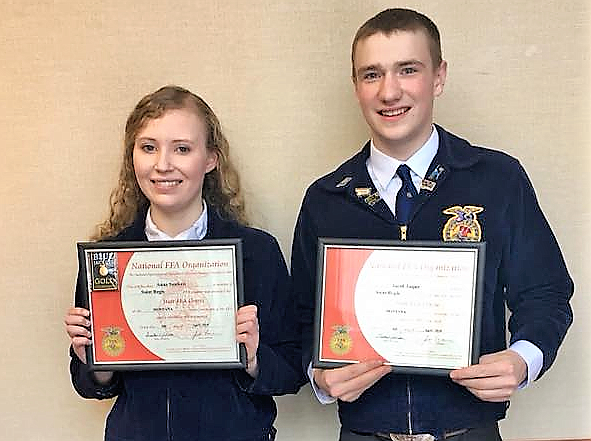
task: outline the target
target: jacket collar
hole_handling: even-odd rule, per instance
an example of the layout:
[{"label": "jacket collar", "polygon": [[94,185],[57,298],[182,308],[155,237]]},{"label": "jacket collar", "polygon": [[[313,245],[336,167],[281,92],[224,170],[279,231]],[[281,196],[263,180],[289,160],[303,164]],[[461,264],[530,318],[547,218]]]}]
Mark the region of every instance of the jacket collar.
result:
[{"label": "jacket collar", "polygon": [[462,169],[469,168],[476,164],[480,159],[480,153],[478,149],[474,148],[468,141],[453,134],[447,131],[440,126],[435,125],[440,137],[439,148],[432,165],[439,163],[449,169]]},{"label": "jacket collar", "polygon": [[[243,238],[247,237],[247,227],[230,220],[223,219],[214,207],[210,206],[208,212],[208,218],[207,233],[204,239]],[[144,231],[145,227],[145,221],[147,213],[147,206],[139,210],[133,222],[116,236],[113,240],[124,241],[148,241]],[[246,259],[252,257],[252,247],[244,246],[242,248],[243,257]]]},{"label": "jacket collar", "polygon": [[[209,207],[207,225],[207,233],[204,239],[215,239],[233,237],[238,237],[238,225],[232,221],[222,219],[218,212],[213,207]],[[116,236],[115,240],[149,241],[145,234],[145,224],[148,207],[142,207],[138,212],[133,222]]]},{"label": "jacket collar", "polygon": [[148,241],[148,240],[145,234],[145,222],[148,209],[148,205],[140,208],[137,213],[131,225],[130,225],[120,232],[113,240],[130,241]]},{"label": "jacket collar", "polygon": [[[439,134],[439,145],[437,153],[428,170],[426,178],[438,180],[454,169],[462,169],[471,167],[479,161],[479,151],[473,148],[469,142],[447,131],[440,126],[434,125]],[[360,189],[363,194],[370,192],[375,193],[375,187],[367,171],[366,162],[370,154],[370,143],[368,140],[360,151],[334,171],[318,182],[326,191],[338,193],[349,192],[358,198]]]}]

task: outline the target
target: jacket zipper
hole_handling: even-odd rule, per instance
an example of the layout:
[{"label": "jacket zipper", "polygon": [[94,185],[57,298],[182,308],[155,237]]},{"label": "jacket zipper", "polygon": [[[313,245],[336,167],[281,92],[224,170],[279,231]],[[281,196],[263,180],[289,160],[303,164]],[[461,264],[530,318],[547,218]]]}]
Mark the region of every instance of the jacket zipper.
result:
[{"label": "jacket zipper", "polygon": [[[413,434],[411,410],[412,405],[411,398],[410,377],[406,376],[406,380],[407,398],[408,410],[407,414],[408,430],[409,435]],[[400,239],[403,241],[407,240],[407,236],[408,226],[406,225],[400,225]]]},{"label": "jacket zipper", "polygon": [[168,441],[172,441],[171,430],[171,420],[170,399],[170,390],[171,389],[167,388],[166,393],[166,413],[167,419],[166,424],[167,436]]},{"label": "jacket zipper", "polygon": [[400,225],[400,240],[407,240],[407,234],[408,226],[406,225]]},{"label": "jacket zipper", "polygon": [[406,380],[407,391],[408,411],[407,415],[408,423],[408,431],[409,435],[413,435],[412,419],[411,414],[411,405],[412,407],[411,398],[410,378],[407,376]]}]

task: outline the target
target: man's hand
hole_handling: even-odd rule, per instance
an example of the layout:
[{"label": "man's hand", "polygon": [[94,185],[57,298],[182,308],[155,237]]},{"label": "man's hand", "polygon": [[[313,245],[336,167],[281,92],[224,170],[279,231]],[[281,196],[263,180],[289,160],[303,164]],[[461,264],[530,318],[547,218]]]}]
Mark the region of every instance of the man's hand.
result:
[{"label": "man's hand", "polygon": [[493,402],[499,402],[508,401],[512,395],[519,386],[527,377],[527,366],[522,357],[512,350],[508,349],[496,353],[484,355],[479,360],[478,364],[450,372],[450,378],[456,383],[465,387],[473,394],[482,400]]},{"label": "man's hand", "polygon": [[354,401],[366,390],[391,371],[391,367],[383,364],[382,360],[374,360],[353,364],[333,369],[314,369],[313,372],[315,382],[319,387],[333,397],[345,401],[350,402]]}]

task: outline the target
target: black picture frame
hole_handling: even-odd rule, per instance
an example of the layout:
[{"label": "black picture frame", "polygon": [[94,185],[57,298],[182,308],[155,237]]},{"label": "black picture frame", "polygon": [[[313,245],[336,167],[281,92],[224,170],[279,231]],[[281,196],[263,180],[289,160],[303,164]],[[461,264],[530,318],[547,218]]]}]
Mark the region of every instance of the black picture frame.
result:
[{"label": "black picture frame", "polygon": [[[111,242],[77,242],[77,250],[84,293],[82,306],[90,311],[92,342],[86,349],[87,361],[90,370],[99,371],[194,369],[241,369],[246,367],[246,346],[235,341],[235,319],[237,309],[244,304],[242,239],[210,239],[197,241]],[[215,340],[214,325],[223,337],[224,344],[216,346],[209,340]],[[161,263],[142,263],[142,259],[150,260],[160,256],[167,256]],[[153,360],[154,346],[171,355],[167,357],[157,353],[158,360]],[[204,289],[197,283],[209,278],[216,282]],[[122,356],[127,349],[133,347],[135,351],[133,356]],[[123,269],[119,262],[121,258],[127,260]],[[233,343],[229,341],[228,332],[234,336]],[[132,258],[138,261],[128,267]],[[127,279],[135,282],[125,285]],[[186,347],[183,342],[178,340],[187,340]],[[124,328],[127,335],[122,336]],[[100,350],[97,341],[101,341]],[[145,350],[145,359],[141,354]]]},{"label": "black picture frame", "polygon": [[[320,237],[318,241],[314,351],[312,365],[318,368],[333,368],[370,359],[379,358],[393,366],[395,372],[426,375],[448,375],[451,370],[477,363],[479,358],[486,242],[411,241],[351,239]],[[462,351],[459,357],[465,362],[460,365],[452,365],[451,356],[442,352],[431,362],[414,363],[415,354],[403,363],[396,357],[385,357],[369,343],[370,348],[363,346],[369,341],[379,342],[381,347],[397,348],[401,333],[396,320],[384,321],[384,328],[391,326],[397,330],[383,332],[382,325],[376,325],[380,332],[374,339],[367,338],[359,325],[361,315],[373,330],[372,316],[366,312],[362,314],[355,305],[350,312],[357,291],[375,282],[370,275],[364,276],[368,283],[361,284],[359,280],[360,263],[366,254],[370,255],[377,250],[387,252],[382,257],[392,254],[382,266],[378,258],[364,274],[379,275],[377,283],[392,282],[388,288],[374,291],[357,304],[365,311],[376,310],[374,305],[366,306],[366,302],[378,299],[379,305],[384,300],[391,308],[393,318],[403,316],[411,309],[400,305],[401,299],[411,298],[405,292],[415,285],[420,293],[422,284],[431,283],[429,277],[412,282],[414,275],[409,275],[407,280],[398,282],[388,279],[396,274],[406,274],[405,265],[420,275],[420,267],[425,266],[425,274],[429,276],[431,270],[450,279],[450,285],[456,285],[455,278],[462,274],[466,279],[463,284],[470,285],[470,292],[461,292],[470,302],[470,308],[460,308],[468,311],[462,318],[469,314],[469,329],[466,329],[461,348],[468,348],[468,352]],[[424,328],[420,323],[418,335],[425,337],[431,341],[423,346],[425,351],[432,351],[432,347],[448,340],[444,326]],[[460,258],[458,252],[464,254],[460,262],[468,262],[465,271],[446,264],[446,257]],[[339,288],[327,286],[327,269],[331,280],[338,280]],[[414,260],[421,256],[432,256],[433,262],[426,260],[424,264]],[[338,257],[327,258],[327,250],[338,250]],[[350,356],[357,339],[361,343],[357,344],[358,357]],[[334,309],[338,310],[333,316],[345,319],[338,323],[331,315]],[[445,321],[447,316],[443,313],[433,321]],[[421,299],[432,298],[433,294],[423,293]],[[457,274],[445,276],[447,270],[456,270]],[[355,279],[355,287],[350,286],[351,273]],[[415,344],[408,352],[419,353]],[[444,303],[438,301],[428,302],[440,307]],[[451,358],[449,363],[439,361],[446,358]],[[433,317],[420,317],[421,322]],[[349,253],[358,253],[357,257]],[[333,355],[327,356],[328,350]],[[398,252],[399,259],[394,258]]]}]

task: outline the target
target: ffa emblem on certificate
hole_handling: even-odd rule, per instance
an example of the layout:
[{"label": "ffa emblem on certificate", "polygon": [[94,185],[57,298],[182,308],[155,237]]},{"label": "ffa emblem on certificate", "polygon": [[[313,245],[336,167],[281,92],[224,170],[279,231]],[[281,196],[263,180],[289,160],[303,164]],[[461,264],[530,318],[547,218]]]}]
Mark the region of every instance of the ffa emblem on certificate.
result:
[{"label": "ffa emblem on certificate", "polygon": [[481,240],[482,234],[481,227],[477,218],[477,214],[485,210],[483,207],[468,205],[465,206],[453,206],[444,210],[443,213],[452,216],[446,223],[443,228],[442,235],[444,241],[472,242]]},{"label": "ffa emblem on certificate", "polygon": [[335,325],[333,327],[334,331],[330,339],[330,348],[332,352],[338,355],[343,355],[347,353],[351,350],[352,346],[352,339],[348,331],[349,327],[345,325]]},{"label": "ffa emblem on certificate", "polygon": [[114,290],[118,290],[118,279],[117,256],[115,252],[106,251],[106,252],[101,251],[99,252],[91,252],[90,255],[91,265],[92,289],[96,291]]},{"label": "ffa emblem on certificate", "polygon": [[101,342],[101,346],[104,352],[110,356],[115,357],[119,355],[124,351],[125,347],[125,341],[121,335],[121,328],[115,327],[108,327],[102,329],[104,335]]}]

